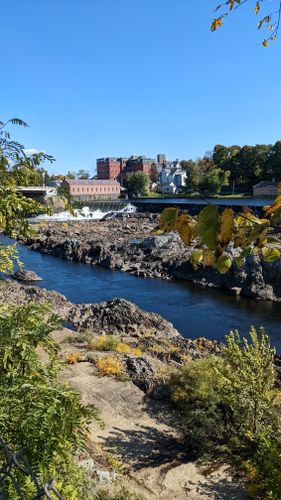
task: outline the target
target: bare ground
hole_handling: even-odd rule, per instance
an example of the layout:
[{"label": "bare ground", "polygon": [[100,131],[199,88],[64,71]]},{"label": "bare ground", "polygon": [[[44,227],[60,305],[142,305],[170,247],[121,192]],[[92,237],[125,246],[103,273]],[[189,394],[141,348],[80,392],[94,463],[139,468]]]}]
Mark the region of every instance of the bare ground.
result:
[{"label": "bare ground", "polygon": [[[192,462],[188,461],[188,452],[174,415],[165,403],[145,397],[144,393],[131,382],[123,382],[110,377],[100,377],[93,363],[83,362],[67,366],[63,377],[80,391],[84,404],[94,404],[100,411],[104,427],[95,422],[91,424],[90,437],[92,442],[118,457],[123,467],[123,473],[117,481],[119,485],[125,485],[131,492],[141,495],[144,500],[156,499],[167,500],[175,499],[182,500],[208,500],[212,499],[231,500],[243,500],[248,498],[245,492],[245,485],[243,479],[227,464],[212,464],[207,468]],[[55,339],[61,346],[61,355],[72,352],[75,348],[65,340],[74,333],[65,329],[54,334]],[[112,484],[108,489],[116,487]]]}]

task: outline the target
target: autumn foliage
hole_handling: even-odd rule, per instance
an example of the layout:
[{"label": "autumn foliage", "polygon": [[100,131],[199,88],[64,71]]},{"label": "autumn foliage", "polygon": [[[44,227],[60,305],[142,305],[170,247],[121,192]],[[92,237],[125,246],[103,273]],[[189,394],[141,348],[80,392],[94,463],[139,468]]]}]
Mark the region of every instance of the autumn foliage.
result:
[{"label": "autumn foliage", "polygon": [[[268,36],[265,36],[264,40],[261,42],[264,47],[268,46],[270,41],[272,41],[276,39],[279,28],[280,20],[281,9],[281,5],[280,1],[276,0],[232,0],[228,0],[216,6],[215,12],[221,13],[219,16],[214,18],[211,24],[211,31],[215,31],[222,26],[225,18],[233,11],[234,11],[246,3],[253,3],[253,10],[256,15],[260,17],[257,26],[258,31],[263,27],[268,30],[269,34]],[[270,12],[264,12],[265,15],[261,15],[261,9],[264,5],[268,6],[269,2],[271,3]],[[273,7],[273,4],[276,4],[276,8]]]},{"label": "autumn foliage", "polygon": [[[216,205],[209,205],[202,209],[196,219],[185,213],[181,213],[178,208],[167,208],[162,213],[157,233],[177,231],[185,245],[193,245],[194,249],[191,253],[190,260],[195,267],[201,263],[207,267],[215,266],[222,275],[227,272],[234,261],[238,268],[242,266],[247,256],[252,255],[260,255],[265,262],[272,262],[280,257],[280,242],[277,237],[271,235],[271,224],[278,226],[281,222],[281,196],[279,196],[273,205],[265,208],[265,218],[259,218],[253,214],[251,210],[245,207],[241,213],[235,214],[231,208],[226,208],[221,213]],[[229,244],[234,248],[234,258],[232,259],[229,253]]]}]

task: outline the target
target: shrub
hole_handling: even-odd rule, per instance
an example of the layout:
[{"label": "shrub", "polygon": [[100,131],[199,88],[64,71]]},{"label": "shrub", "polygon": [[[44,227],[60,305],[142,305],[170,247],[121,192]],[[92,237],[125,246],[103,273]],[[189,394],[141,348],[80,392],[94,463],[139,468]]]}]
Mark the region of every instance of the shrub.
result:
[{"label": "shrub", "polygon": [[96,351],[100,351],[109,352],[109,351],[116,352],[120,354],[131,354],[139,357],[142,353],[141,349],[132,347],[125,343],[121,342],[114,336],[110,336],[102,335],[96,339],[88,345],[89,349]]},{"label": "shrub", "polygon": [[103,375],[112,375],[117,376],[122,374],[123,370],[123,364],[116,357],[112,356],[106,356],[96,360],[96,364],[98,368]]},{"label": "shrub", "polygon": [[[95,408],[82,406],[79,395],[70,385],[59,382],[58,378],[59,364],[57,358],[57,347],[51,336],[51,332],[58,327],[58,321],[47,306],[30,304],[26,306],[0,306],[0,397],[1,401],[0,412],[0,434],[12,450],[24,449],[26,457],[37,475],[40,483],[46,483],[50,478],[55,477],[64,497],[73,500],[79,499],[80,487],[83,481],[79,483],[80,473],[73,459],[76,450],[84,446],[87,438],[88,422],[98,414]],[[24,491],[29,491],[31,487],[29,479],[20,473],[18,478]],[[38,354],[38,347],[42,348],[48,353],[49,363],[43,363]],[[11,482],[6,487],[8,498],[13,498],[10,492]],[[28,492],[24,497],[31,498]]]},{"label": "shrub", "polygon": [[280,407],[278,396],[279,391],[275,391],[276,374],[273,363],[274,361],[275,350],[270,347],[270,341],[263,328],[261,327],[258,332],[252,327],[250,330],[250,342],[246,338],[241,339],[238,332],[232,332],[226,337],[227,343],[225,364],[226,368],[225,379],[227,387],[224,396],[233,410],[233,422],[235,422],[236,432],[239,432],[242,437],[249,432],[255,436],[269,426],[277,424],[277,420],[276,407]]},{"label": "shrub", "polygon": [[118,344],[118,340],[113,336],[102,335],[96,339],[91,342],[88,346],[90,350],[99,351],[104,351],[106,352],[111,351],[115,351],[116,348]]},{"label": "shrub", "polygon": [[225,382],[219,373],[223,366],[223,362],[221,358],[210,357],[205,359],[196,360],[189,363],[179,370],[171,379],[170,384],[172,400],[179,409],[183,418],[183,429],[187,437],[191,453],[197,455],[207,452],[210,452],[225,442],[227,434],[224,424],[224,411],[227,411],[221,403],[221,390]]},{"label": "shrub", "polygon": [[226,337],[225,357],[211,357],[191,362],[180,370],[171,380],[171,389],[172,399],[180,410],[183,418],[184,427],[192,452],[198,455],[207,452],[214,454],[217,450],[234,452],[242,460],[249,479],[249,493],[255,498],[270,498],[276,500],[281,499],[281,477],[280,472],[281,450],[281,391],[276,388],[276,374],[273,363],[275,350],[270,347],[269,339],[262,327],[257,331],[251,327],[249,340],[241,339],[237,331]]},{"label": "shrub", "polygon": [[116,347],[116,352],[122,354],[130,354],[136,356],[141,356],[142,354],[142,352],[140,348],[136,348],[132,347],[125,343],[120,342]]},{"label": "shrub", "polygon": [[81,361],[82,358],[80,353],[78,352],[74,352],[76,353],[73,353],[66,355],[66,362],[69,364],[74,364],[80,361]]},{"label": "shrub", "polygon": [[109,493],[107,490],[101,489],[94,494],[94,500],[142,500],[141,496],[130,493],[125,487],[121,487],[116,493]]},{"label": "shrub", "polygon": [[255,471],[255,477],[249,477],[251,490],[252,491],[259,486],[262,486],[264,491],[267,493],[268,497],[274,500],[280,500],[281,496],[281,476],[280,472],[281,454],[281,429],[276,434],[266,433],[259,434],[256,444],[256,451],[248,462],[247,470]]}]

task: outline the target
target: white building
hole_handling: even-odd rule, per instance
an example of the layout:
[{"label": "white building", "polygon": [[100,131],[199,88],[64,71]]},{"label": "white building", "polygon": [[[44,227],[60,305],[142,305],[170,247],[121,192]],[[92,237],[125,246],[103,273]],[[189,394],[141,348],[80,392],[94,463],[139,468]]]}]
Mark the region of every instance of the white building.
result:
[{"label": "white building", "polygon": [[182,169],[180,164],[177,159],[175,162],[166,162],[160,172],[159,179],[159,183],[158,190],[163,194],[173,194],[177,192],[181,192],[185,188],[187,175],[185,170]]}]

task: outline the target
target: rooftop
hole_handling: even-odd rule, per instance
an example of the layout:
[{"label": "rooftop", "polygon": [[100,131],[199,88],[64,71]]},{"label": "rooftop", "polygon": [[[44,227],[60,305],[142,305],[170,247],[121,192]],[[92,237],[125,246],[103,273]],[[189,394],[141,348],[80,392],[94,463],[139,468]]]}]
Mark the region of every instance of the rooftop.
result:
[{"label": "rooftop", "polygon": [[276,181],[274,180],[263,180],[265,181],[261,181],[255,185],[254,184],[254,188],[258,187],[275,186],[276,186]]},{"label": "rooftop", "polygon": [[114,185],[119,186],[119,184],[117,181],[113,180],[85,180],[67,179],[66,177],[65,182],[66,182],[70,185],[75,186],[77,185],[82,186],[101,185]]}]

